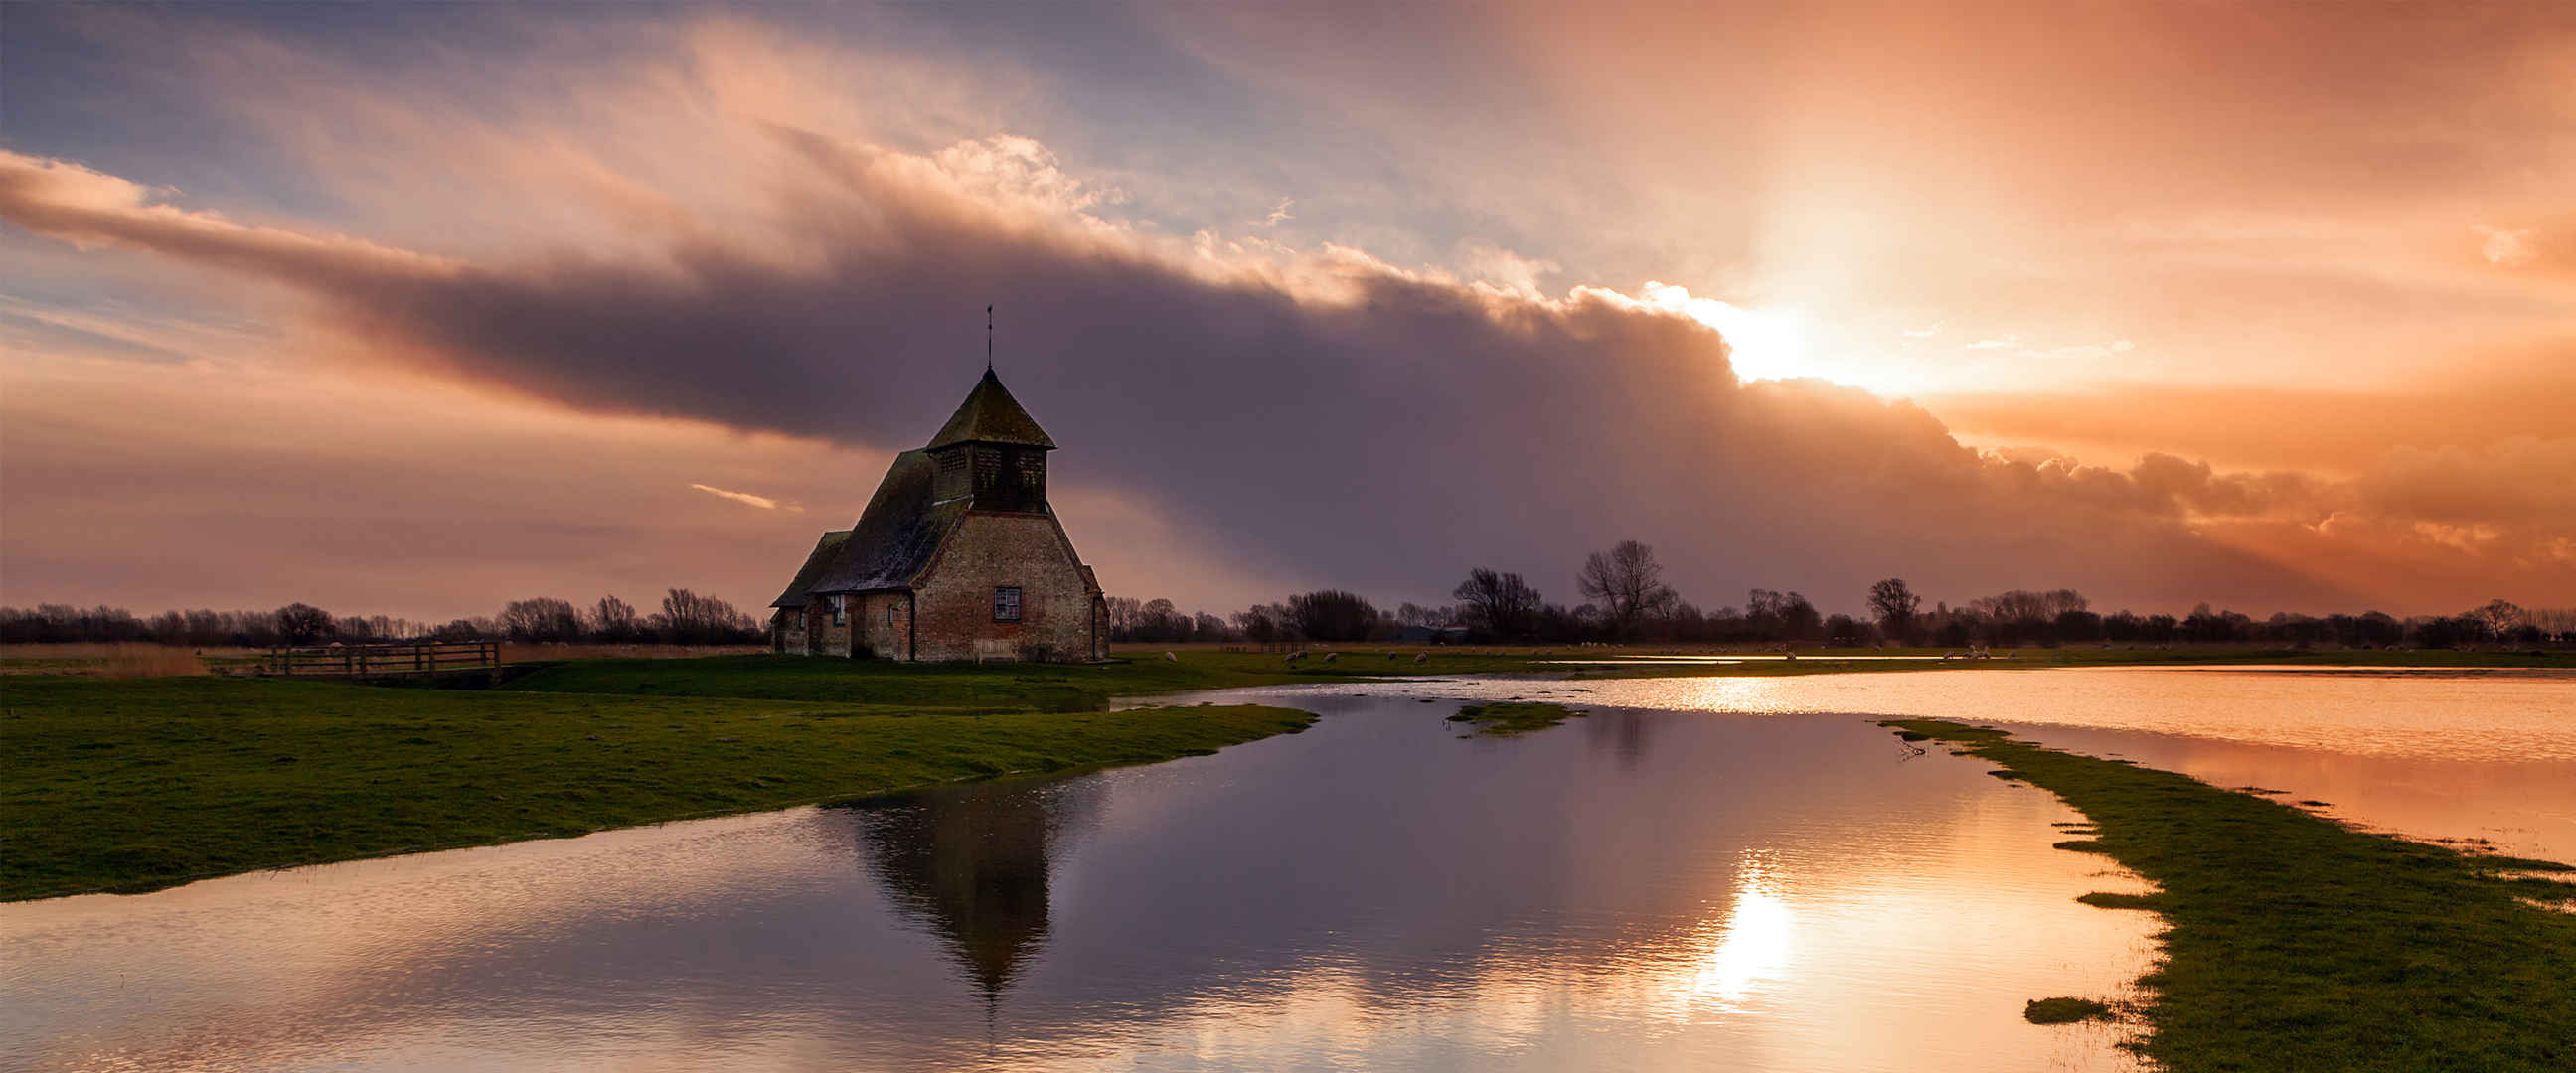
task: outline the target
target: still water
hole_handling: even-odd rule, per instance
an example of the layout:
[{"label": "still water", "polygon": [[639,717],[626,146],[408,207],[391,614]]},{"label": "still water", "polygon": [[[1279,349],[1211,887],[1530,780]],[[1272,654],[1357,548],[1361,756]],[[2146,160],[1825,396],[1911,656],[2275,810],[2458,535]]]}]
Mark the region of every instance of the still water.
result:
[{"label": "still water", "polygon": [[1607,709],[1528,739],[1457,739],[1449,704],[1297,691],[1296,702],[1325,716],[1316,728],[1197,758],[1043,784],[967,787],[873,808],[810,809],[216,880],[146,896],[69,898],[0,909],[0,1063],[36,1069],[812,1069],[952,1067],[2122,1069],[2110,1028],[2034,1028],[2018,1017],[2029,997],[2117,994],[2153,954],[2150,917],[2075,904],[2088,889],[2138,889],[2090,857],[2048,849],[2067,808],[1963,758],[1903,754],[1886,732],[1851,717],[1789,719]]},{"label": "still water", "polygon": [[2245,667],[1943,670],[1937,672],[1597,680],[1577,682],[1411,682],[1399,687],[1426,696],[1513,696],[1682,710],[1775,714],[1850,713],[1945,718],[2003,727],[2041,743],[2192,774],[2216,785],[2281,790],[2283,800],[2325,802],[2318,810],[2358,825],[2430,840],[2482,840],[2497,851],[2576,863],[2576,673],[2561,671]]},{"label": "still water", "polygon": [[[2293,790],[2351,778],[2336,807],[2384,810],[2377,823],[2521,824],[2542,844],[2576,780],[2568,679],[2213,676],[2119,669],[1571,682],[1452,680],[1233,692],[1320,712],[1317,728],[1186,760],[1044,783],[964,787],[858,808],[806,809],[209,881],[147,896],[73,898],[0,907],[0,1067],[101,1069],[1587,1068],[1970,1070],[2127,1068],[2110,1027],[2032,1027],[2018,1017],[2026,998],[2119,995],[2154,955],[2151,916],[2076,905],[2084,891],[2143,889],[2096,858],[2047,848],[2073,814],[2043,792],[1989,778],[1974,759],[1909,754],[1853,712],[2001,719],[2028,733]],[[2438,823],[2357,785],[2413,763],[2454,764],[2440,779],[2536,764],[2521,791],[2461,781],[2449,797],[2495,799]],[[1593,714],[1522,740],[1457,739],[1450,700],[1517,695],[1571,698]],[[2268,717],[2190,711],[2252,704]]]}]

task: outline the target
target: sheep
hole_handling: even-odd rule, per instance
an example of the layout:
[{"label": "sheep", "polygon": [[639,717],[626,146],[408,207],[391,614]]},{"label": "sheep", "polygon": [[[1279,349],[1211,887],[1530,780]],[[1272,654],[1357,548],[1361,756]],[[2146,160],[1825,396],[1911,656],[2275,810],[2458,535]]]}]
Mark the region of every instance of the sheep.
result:
[{"label": "sheep", "polygon": [[1337,660],[1339,652],[1328,653],[1322,657],[1322,662],[1329,664]]},{"label": "sheep", "polygon": [[1162,658],[1168,662],[1177,662],[1177,655],[1171,651],[1167,650],[1162,653]]},{"label": "sheep", "polygon": [[1306,654],[1302,652],[1292,652],[1286,656],[1284,662],[1290,664],[1294,664]]},{"label": "sheep", "polygon": [[1422,664],[1427,662],[1428,653],[1417,653],[1412,661],[1416,664]]}]

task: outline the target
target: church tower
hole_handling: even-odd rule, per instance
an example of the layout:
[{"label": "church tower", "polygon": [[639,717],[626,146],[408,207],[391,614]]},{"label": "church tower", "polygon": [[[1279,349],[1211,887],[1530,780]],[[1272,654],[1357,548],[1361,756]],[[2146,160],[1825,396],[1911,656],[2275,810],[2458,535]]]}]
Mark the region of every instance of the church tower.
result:
[{"label": "church tower", "polygon": [[969,396],[925,448],[936,466],[935,500],[965,499],[972,510],[1048,513],[1046,492],[1047,453],[1057,447],[989,368]]}]

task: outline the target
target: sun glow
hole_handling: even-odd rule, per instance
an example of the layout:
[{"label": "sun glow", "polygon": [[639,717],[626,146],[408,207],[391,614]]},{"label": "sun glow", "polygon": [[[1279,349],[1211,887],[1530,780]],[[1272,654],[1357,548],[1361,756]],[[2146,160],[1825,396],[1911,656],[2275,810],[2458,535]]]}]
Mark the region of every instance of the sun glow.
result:
[{"label": "sun glow", "polygon": [[1748,310],[1716,299],[1692,296],[1685,287],[1649,281],[1642,290],[1642,300],[1651,307],[1685,315],[1719,332],[1729,344],[1731,364],[1740,380],[1776,379],[1816,375],[1811,366],[1804,318],[1794,310]]}]

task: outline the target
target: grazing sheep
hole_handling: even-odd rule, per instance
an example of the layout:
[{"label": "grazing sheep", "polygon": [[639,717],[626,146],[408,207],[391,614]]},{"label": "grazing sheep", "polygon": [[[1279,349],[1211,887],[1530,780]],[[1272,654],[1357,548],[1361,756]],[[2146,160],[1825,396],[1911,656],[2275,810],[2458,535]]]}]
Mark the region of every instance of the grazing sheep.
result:
[{"label": "grazing sheep", "polygon": [[1177,662],[1177,655],[1173,652],[1168,650],[1162,653],[1162,658],[1169,662]]},{"label": "grazing sheep", "polygon": [[1414,658],[1413,662],[1417,664],[1427,663],[1428,653],[1417,653]]},{"label": "grazing sheep", "polygon": [[1284,662],[1290,664],[1294,664],[1306,654],[1302,652],[1294,652],[1287,655]]},{"label": "grazing sheep", "polygon": [[1322,662],[1329,664],[1337,660],[1339,653],[1328,653],[1322,657]]}]

